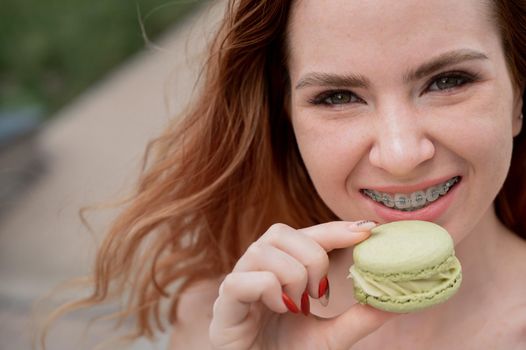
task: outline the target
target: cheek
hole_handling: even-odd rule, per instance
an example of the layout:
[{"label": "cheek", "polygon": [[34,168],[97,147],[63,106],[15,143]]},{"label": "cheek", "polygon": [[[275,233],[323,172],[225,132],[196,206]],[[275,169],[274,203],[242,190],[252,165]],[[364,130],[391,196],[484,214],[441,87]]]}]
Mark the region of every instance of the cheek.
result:
[{"label": "cheek", "polygon": [[479,164],[484,161],[491,160],[495,161],[498,158],[507,158],[506,155],[510,152],[511,138],[507,136],[507,130],[497,123],[479,118],[473,118],[473,120],[458,121],[447,128],[443,126],[443,131],[436,137],[441,140],[445,140],[440,142],[466,160]]},{"label": "cheek", "polygon": [[499,98],[488,98],[481,101],[477,101],[449,115],[450,117],[440,126],[436,125],[434,130],[442,130],[436,134],[441,144],[465,161],[476,176],[474,178],[480,186],[487,188],[487,194],[496,195],[506,176],[511,158],[512,145],[513,139],[512,135],[511,112],[509,105],[504,103],[500,104],[491,103],[491,101],[499,101]]},{"label": "cheek", "polygon": [[501,123],[491,128],[484,129],[481,138],[477,144],[479,145],[477,149],[476,156],[481,163],[481,168],[485,175],[494,186],[487,186],[492,189],[491,194],[496,195],[503,183],[507,174],[511,160],[513,139],[509,127],[503,127],[505,123]]},{"label": "cheek", "polygon": [[488,116],[472,122],[458,123],[456,128],[450,130],[443,135],[449,135],[450,139],[447,142],[449,150],[454,152],[456,160],[460,162],[462,168],[467,170],[467,186],[462,199],[459,203],[461,207],[453,212],[457,213],[461,212],[463,220],[455,220],[451,227],[447,227],[456,243],[462,241],[468,233],[473,231],[476,225],[491,206],[506,179],[511,159],[512,143],[512,137],[508,136],[509,130],[504,124],[497,122],[501,116]]},{"label": "cheek", "polygon": [[361,125],[344,120],[331,120],[316,118],[310,118],[306,116],[300,116],[293,123],[297,141],[303,160],[318,193],[326,203],[345,194],[347,180],[364,153],[365,140],[361,137]]},{"label": "cheek", "polygon": [[432,121],[432,126],[438,138],[446,140],[460,155],[466,154],[467,159],[487,159],[492,156],[505,156],[511,151],[512,135],[512,110],[513,96],[510,84],[503,79],[496,81],[489,81],[477,86],[471,96],[461,103],[429,110]]}]

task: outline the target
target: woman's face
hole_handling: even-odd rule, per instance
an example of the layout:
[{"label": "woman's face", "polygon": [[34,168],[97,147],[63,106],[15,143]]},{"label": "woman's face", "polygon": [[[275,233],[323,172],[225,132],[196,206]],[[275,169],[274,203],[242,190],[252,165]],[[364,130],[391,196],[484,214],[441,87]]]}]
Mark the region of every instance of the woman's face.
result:
[{"label": "woman's face", "polygon": [[450,0],[436,1],[402,0],[353,1],[349,0],[297,0],[293,7],[289,24],[289,69],[291,81],[290,111],[294,130],[302,157],[318,193],[333,212],[344,220],[369,219],[384,222],[405,219],[416,219],[433,221],[446,227],[457,241],[479,221],[488,209],[506,177],[512,150],[512,139],[520,130],[520,95],[515,92],[506,64],[498,32],[492,21],[489,6],[480,0]]}]

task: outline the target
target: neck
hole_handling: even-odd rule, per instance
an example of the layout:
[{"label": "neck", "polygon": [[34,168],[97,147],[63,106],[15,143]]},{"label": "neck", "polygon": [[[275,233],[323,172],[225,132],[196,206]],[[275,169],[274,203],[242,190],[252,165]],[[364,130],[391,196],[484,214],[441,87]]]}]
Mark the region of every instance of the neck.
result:
[{"label": "neck", "polygon": [[502,239],[509,234],[506,228],[500,222],[496,216],[492,207],[490,207],[478,224],[462,241],[457,244],[455,248],[456,254],[462,264],[463,276],[463,282],[458,299],[468,297],[476,290],[480,290],[484,286],[489,286],[489,284],[484,282],[496,276],[497,268],[494,263],[499,260],[497,257],[500,251]]}]

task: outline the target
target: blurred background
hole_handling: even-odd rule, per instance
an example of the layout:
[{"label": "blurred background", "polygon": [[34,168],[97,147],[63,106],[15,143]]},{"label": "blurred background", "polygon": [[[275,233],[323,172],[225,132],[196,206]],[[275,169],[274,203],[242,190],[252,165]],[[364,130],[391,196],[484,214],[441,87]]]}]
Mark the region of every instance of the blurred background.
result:
[{"label": "blurred background", "polygon": [[[111,203],[125,196],[136,180],[145,147],[186,104],[191,95],[203,56],[204,48],[222,14],[223,1],[114,0],[108,1],[66,0],[3,0],[0,6],[0,350],[31,350],[31,336],[36,324],[32,318],[33,303],[62,282],[89,273],[97,247],[116,209],[96,210],[87,213],[92,233],[81,222],[78,211],[85,206]],[[106,324],[95,324],[85,333],[89,318],[111,310],[112,305],[100,309],[67,315],[51,329],[48,348],[52,350],[90,349],[101,340],[116,333]],[[163,335],[154,343],[139,341],[125,349],[167,349],[167,335]],[[62,295],[50,297],[47,305],[50,309],[68,297]]]}]

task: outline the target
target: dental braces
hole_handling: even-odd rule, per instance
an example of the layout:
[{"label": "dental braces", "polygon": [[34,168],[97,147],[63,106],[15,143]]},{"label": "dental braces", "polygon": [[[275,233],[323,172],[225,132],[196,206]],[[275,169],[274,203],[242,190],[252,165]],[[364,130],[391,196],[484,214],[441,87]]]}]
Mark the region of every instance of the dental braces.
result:
[{"label": "dental braces", "polygon": [[422,193],[418,193],[414,194],[414,199],[404,195],[398,195],[396,201],[390,194],[381,194],[366,189],[362,192],[375,201],[383,203],[386,207],[395,207],[400,210],[405,211],[409,211],[423,207],[427,203],[434,201],[441,195],[445,195],[453,185],[459,181],[459,177],[455,177],[445,182],[442,186],[433,188],[430,193],[430,198],[426,195]]}]

